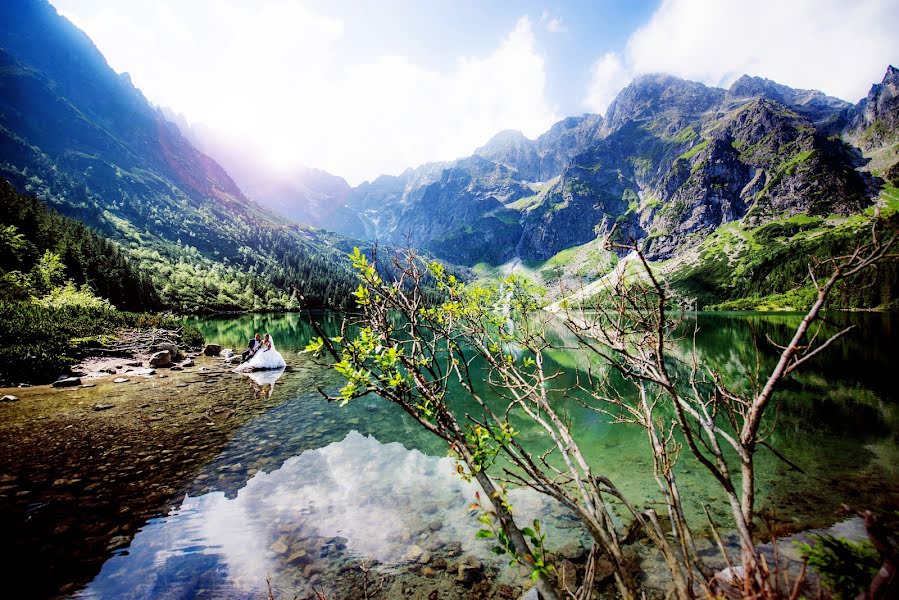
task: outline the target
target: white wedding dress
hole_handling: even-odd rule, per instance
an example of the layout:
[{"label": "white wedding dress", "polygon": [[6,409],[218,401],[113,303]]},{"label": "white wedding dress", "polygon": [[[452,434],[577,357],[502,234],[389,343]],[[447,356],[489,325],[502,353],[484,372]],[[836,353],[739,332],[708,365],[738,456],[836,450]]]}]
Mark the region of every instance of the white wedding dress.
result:
[{"label": "white wedding dress", "polygon": [[244,372],[262,370],[271,370],[282,369],[286,367],[286,363],[281,355],[275,348],[274,341],[270,338],[268,344],[261,344],[253,356],[246,362],[240,365],[234,370],[240,372]]}]

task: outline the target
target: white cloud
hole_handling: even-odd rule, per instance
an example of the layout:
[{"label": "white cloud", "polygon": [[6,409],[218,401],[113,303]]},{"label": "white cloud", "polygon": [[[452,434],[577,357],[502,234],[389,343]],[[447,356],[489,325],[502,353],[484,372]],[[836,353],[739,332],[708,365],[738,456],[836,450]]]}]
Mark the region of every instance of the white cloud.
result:
[{"label": "white cloud", "polygon": [[545,29],[547,31],[551,33],[564,33],[568,30],[561,17],[555,16],[548,11],[543,11],[540,18],[540,23]]},{"label": "white cloud", "polygon": [[879,82],[888,63],[899,60],[899,37],[895,33],[895,25],[899,20],[899,4],[893,0],[861,0],[849,3],[842,0],[757,0],[751,3],[715,0],[665,0],[647,24],[631,35],[622,53],[602,56],[593,66],[591,82],[584,103],[591,110],[603,112],[620,89],[636,75],[653,72],[664,72],[711,85],[727,86],[744,73],[765,77],[793,87],[815,89],[854,102],[864,96],[872,83]]},{"label": "white cloud", "polygon": [[253,142],[270,161],[286,168],[301,164],[321,168],[345,177],[352,183],[433,160],[447,160],[467,155],[501,129],[516,128],[533,137],[547,129],[559,116],[546,97],[545,57],[538,50],[531,20],[524,15],[486,56],[459,56],[448,69],[434,70],[407,56],[376,55],[349,61],[355,40],[347,34],[342,20],[306,9],[300,3],[283,0],[249,3],[238,0],[196,0],[192,2],[125,0],[103,8],[84,0],[53,0],[56,6],[89,34],[116,70],[130,72],[134,81],[152,102],[172,108],[193,123],[203,123],[222,137]]}]

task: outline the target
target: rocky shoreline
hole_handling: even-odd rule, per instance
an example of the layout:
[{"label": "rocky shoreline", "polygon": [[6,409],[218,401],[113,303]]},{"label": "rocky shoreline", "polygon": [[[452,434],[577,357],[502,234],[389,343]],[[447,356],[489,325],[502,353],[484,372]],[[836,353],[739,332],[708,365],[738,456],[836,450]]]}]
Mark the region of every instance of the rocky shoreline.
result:
[{"label": "rocky shoreline", "polygon": [[3,398],[14,397],[0,404],[0,532],[6,543],[0,546],[0,562],[12,573],[28,574],[26,578],[7,579],[11,591],[20,591],[29,597],[51,597],[72,592],[88,581],[116,548],[127,546],[135,532],[146,522],[179,505],[197,472],[222,451],[232,431],[278,403],[266,397],[262,398],[221,360],[189,355],[169,368],[149,366],[146,359],[111,357],[84,361],[75,383],[0,389]]}]

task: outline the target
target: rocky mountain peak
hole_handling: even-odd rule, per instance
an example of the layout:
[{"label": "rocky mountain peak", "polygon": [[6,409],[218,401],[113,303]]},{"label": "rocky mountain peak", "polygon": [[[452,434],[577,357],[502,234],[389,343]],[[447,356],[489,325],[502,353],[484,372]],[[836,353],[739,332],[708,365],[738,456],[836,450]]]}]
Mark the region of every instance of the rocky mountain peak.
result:
[{"label": "rocky mountain peak", "polygon": [[867,97],[860,102],[855,109],[852,121],[853,133],[860,136],[860,145],[865,149],[875,148],[896,137],[896,133],[899,129],[899,70],[894,65],[889,65],[881,83],[872,85]]},{"label": "rocky mountain peak", "polygon": [[743,75],[730,87],[725,97],[725,106],[732,107],[751,99],[762,98],[776,102],[793,110],[815,123],[820,127],[829,127],[844,121],[842,116],[852,105],[846,101],[826,95],[817,90],[795,89],[765,78]]},{"label": "rocky mountain peak", "polygon": [[724,98],[725,90],[706,86],[698,82],[687,81],[667,74],[651,74],[638,77],[629,85],[620,92],[607,111],[604,129],[608,132],[616,131],[629,122],[649,120],[675,112],[680,119],[697,118],[705,112],[717,107]]},{"label": "rocky mountain peak", "polygon": [[520,130],[502,130],[493,136],[487,143],[475,150],[474,154],[479,156],[490,157],[501,154],[510,150],[517,149],[532,143]]}]

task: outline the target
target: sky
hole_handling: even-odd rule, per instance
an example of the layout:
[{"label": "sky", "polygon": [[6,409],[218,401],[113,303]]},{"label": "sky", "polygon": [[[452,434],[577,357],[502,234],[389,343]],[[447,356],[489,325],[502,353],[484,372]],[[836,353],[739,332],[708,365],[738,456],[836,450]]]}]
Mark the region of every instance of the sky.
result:
[{"label": "sky", "polygon": [[440,0],[50,0],[56,9],[88,34],[117,72],[126,72],[152,103],[170,110],[287,174],[298,165],[320,168],[346,178],[352,185],[426,162],[464,157],[503,129],[518,129],[532,139],[566,116],[590,112],[604,113],[616,94],[637,75],[659,71],[725,88],[743,73],[766,77],[793,87],[818,89],[853,103],[864,97],[872,83],[880,81],[888,64],[899,64],[899,3],[895,0],[597,0],[584,2]]}]

